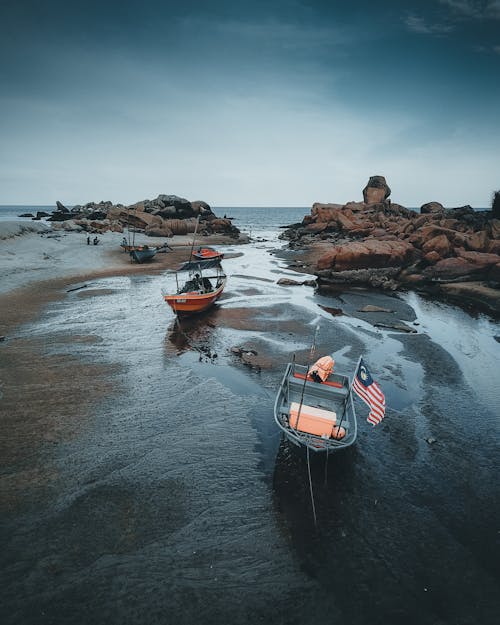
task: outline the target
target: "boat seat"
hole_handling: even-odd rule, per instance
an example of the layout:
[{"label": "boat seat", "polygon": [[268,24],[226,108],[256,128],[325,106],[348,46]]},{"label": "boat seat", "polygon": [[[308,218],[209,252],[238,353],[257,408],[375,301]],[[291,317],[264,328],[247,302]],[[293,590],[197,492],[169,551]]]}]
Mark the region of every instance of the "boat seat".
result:
[{"label": "boat seat", "polygon": [[[335,381],[326,380],[322,382],[317,382],[313,380],[310,378],[308,378],[308,381],[313,382],[318,385],[318,383],[323,385],[337,388],[342,389],[343,387],[342,383]],[[302,381],[305,380],[306,376],[305,374],[298,373],[294,373],[293,376],[294,378],[302,380]]]},{"label": "boat seat", "polygon": [[[343,386],[342,387],[332,386],[307,380],[305,383],[307,390],[306,396],[309,394],[315,397],[322,398],[328,398],[334,395],[342,397],[346,397],[348,393],[348,388]],[[293,377],[288,377],[288,384],[291,391],[301,392],[304,387],[304,381],[305,380]]]}]

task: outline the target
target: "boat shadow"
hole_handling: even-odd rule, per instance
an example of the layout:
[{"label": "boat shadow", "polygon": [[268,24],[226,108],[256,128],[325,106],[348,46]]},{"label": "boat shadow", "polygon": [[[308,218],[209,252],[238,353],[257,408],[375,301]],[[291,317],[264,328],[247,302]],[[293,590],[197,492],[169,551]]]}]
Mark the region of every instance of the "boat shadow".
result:
[{"label": "boat shadow", "polygon": [[175,317],[169,327],[165,336],[165,351],[169,354],[175,353],[179,355],[189,351],[197,351],[210,357],[213,353],[212,346],[214,332],[217,327],[217,317],[219,312],[219,308],[216,303],[207,311],[193,315],[179,318]]},{"label": "boat shadow", "polygon": [[316,524],[312,505],[307,456],[306,449],[298,447],[283,437],[280,443],[275,462],[273,477],[273,504],[279,519],[286,529],[294,548],[305,565],[314,553],[320,560],[325,537],[343,533],[343,527],[353,503],[353,499],[358,499],[356,488],[359,453],[354,446],[332,453],[309,453],[309,462],[316,517]]}]

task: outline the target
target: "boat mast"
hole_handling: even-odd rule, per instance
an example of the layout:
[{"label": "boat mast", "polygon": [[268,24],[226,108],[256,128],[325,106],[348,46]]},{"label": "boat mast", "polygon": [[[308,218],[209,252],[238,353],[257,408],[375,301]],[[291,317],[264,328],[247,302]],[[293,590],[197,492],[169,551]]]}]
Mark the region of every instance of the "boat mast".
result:
[{"label": "boat mast", "polygon": [[298,428],[301,411],[306,384],[309,371],[315,351],[316,345],[317,336],[319,332],[319,325],[317,325],[315,329],[315,334],[314,332],[313,340],[310,351],[308,360],[306,373],[304,379],[301,395],[299,407],[297,415],[295,430],[298,430]]},{"label": "boat mast", "polygon": [[188,260],[191,260],[194,248],[195,241],[198,227],[200,218],[200,215],[198,215],[196,221],[194,233],[193,235],[193,239],[191,247],[190,254]]}]

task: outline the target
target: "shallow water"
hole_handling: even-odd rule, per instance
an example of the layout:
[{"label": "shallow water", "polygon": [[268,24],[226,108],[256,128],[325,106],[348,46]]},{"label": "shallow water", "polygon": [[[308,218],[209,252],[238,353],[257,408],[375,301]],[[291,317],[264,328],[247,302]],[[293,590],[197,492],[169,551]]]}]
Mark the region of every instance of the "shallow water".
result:
[{"label": "shallow water", "polygon": [[[18,490],[15,503],[5,516],[3,562],[3,623],[359,623],[493,623],[498,615],[498,483],[500,396],[496,366],[500,355],[499,324],[483,316],[474,319],[456,308],[426,301],[414,294],[397,297],[352,290],[335,297],[317,296],[311,287],[280,287],[274,282],[292,273],[273,251],[280,245],[272,228],[247,247],[227,246],[224,251],[244,254],[224,261],[229,283],[219,304],[204,316],[176,324],[159,291],[173,285],[173,275],[103,278],[51,305],[37,322],[23,327],[9,345],[30,341],[40,350],[51,368],[71,357],[86,367],[101,367],[111,387],[96,400],[90,386],[83,416],[70,413],[63,402],[52,405],[51,426],[72,422],[72,428],[35,445],[35,453],[8,467],[8,475],[39,471],[44,479]],[[388,415],[375,429],[366,423],[367,409],[358,400],[359,436],[356,446],[334,456],[310,459],[317,524],[313,520],[306,458],[281,440],[272,417],[274,397],[285,366],[294,353],[301,362],[307,358],[314,329],[320,325],[316,354],[333,353],[337,370],[351,374],[361,354],[387,395]],[[405,321],[418,331],[409,335],[376,328],[359,309],[369,302],[397,311],[388,315]],[[260,371],[243,366],[230,348],[237,346],[253,347],[266,362]],[[76,392],[82,384],[68,365],[67,393]],[[344,315],[333,317],[319,306],[343,309]]]}]

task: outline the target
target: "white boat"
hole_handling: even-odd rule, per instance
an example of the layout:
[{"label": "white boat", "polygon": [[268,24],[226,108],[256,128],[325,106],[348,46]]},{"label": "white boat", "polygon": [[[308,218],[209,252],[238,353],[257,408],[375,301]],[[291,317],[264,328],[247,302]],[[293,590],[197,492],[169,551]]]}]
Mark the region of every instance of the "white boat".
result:
[{"label": "white boat", "polygon": [[324,382],[316,382],[308,377],[309,368],[289,362],[276,397],[274,412],[275,421],[288,440],[298,446],[303,447],[315,452],[336,451],[350,446],[355,442],[357,435],[357,423],[349,376],[332,372]]}]

